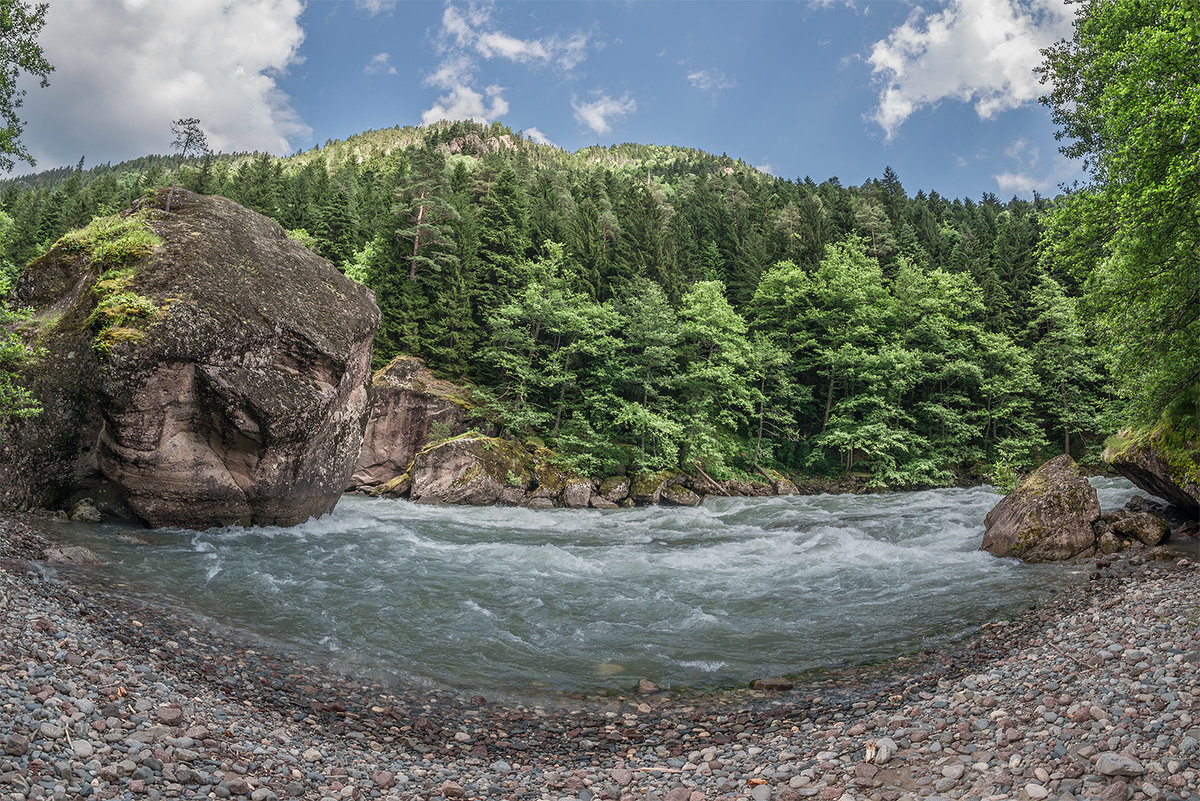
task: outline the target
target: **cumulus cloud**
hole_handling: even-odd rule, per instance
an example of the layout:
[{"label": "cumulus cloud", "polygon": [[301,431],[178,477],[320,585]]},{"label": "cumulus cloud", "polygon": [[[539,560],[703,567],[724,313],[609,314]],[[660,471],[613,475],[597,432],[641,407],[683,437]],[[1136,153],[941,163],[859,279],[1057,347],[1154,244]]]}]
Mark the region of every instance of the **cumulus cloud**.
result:
[{"label": "cumulus cloud", "polygon": [[1040,149],[1026,138],[1015,139],[1005,150],[1005,154],[1015,162],[1014,169],[992,175],[1001,193],[1030,196],[1035,192],[1047,192],[1053,190],[1059,185],[1077,176],[1079,172],[1078,164],[1057,154],[1049,166],[1042,161]]},{"label": "cumulus cloud", "polygon": [[382,74],[397,75],[397,71],[390,63],[390,55],[385,52],[376,55],[372,58],[363,71],[366,75]]},{"label": "cumulus cloud", "polygon": [[552,141],[541,131],[535,126],[524,129],[525,136],[536,143],[556,147],[558,146]]},{"label": "cumulus cloud", "polygon": [[707,92],[715,92],[736,86],[736,81],[725,75],[721,70],[700,70],[689,73],[687,79],[692,86]]},{"label": "cumulus cloud", "polygon": [[572,102],[576,120],[586,125],[598,134],[609,134],[612,129],[612,121],[621,119],[637,110],[636,101],[627,93],[619,99],[615,99],[605,94],[589,102],[580,103],[573,97]]},{"label": "cumulus cloud", "polygon": [[90,162],[121,159],[170,149],[170,121],[183,117],[199,117],[214,150],[264,150],[282,154],[292,149],[291,141],[310,134],[277,84],[277,76],[298,60],[298,49],[305,35],[298,22],[302,7],[300,0],[188,0],[184,2],[57,0],[50,7],[41,39],[47,58],[56,68],[49,89],[30,91],[22,115],[29,123],[24,137],[42,168],[72,163],[85,154]]},{"label": "cumulus cloud", "polygon": [[[440,120],[472,120],[483,123],[502,117],[509,111],[509,104],[502,95],[503,88],[498,86],[488,86],[482,94],[465,85],[459,85],[437,100],[431,108],[422,113],[422,122],[427,124]],[[487,96],[486,102],[483,95]]]},{"label": "cumulus cloud", "polygon": [[[476,87],[480,61],[500,59],[537,68],[549,65],[567,74],[586,58],[589,36],[579,31],[567,36],[555,35],[539,38],[524,39],[501,30],[496,19],[495,6],[490,2],[468,2],[464,7],[447,1],[435,40],[443,59],[426,78],[425,83],[446,91],[421,117],[426,123],[442,119],[472,119],[485,123],[508,112],[509,106],[498,87],[492,86],[480,92]],[[472,112],[465,116],[454,116],[468,111]]]},{"label": "cumulus cloud", "polygon": [[887,38],[875,43],[868,60],[881,87],[878,105],[870,117],[882,127],[889,140],[912,114],[947,99],[974,103],[978,116],[984,120],[1037,99],[1041,89],[1033,68],[1041,62],[1040,50],[1070,33],[1074,10],[1061,0],[949,0],[940,12],[927,12],[918,6],[904,24],[892,31]]}]

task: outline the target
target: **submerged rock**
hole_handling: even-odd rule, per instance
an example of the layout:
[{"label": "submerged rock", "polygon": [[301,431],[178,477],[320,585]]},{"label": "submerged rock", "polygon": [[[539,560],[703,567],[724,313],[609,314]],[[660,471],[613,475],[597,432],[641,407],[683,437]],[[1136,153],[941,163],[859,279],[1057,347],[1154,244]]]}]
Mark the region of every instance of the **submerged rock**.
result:
[{"label": "submerged rock", "polygon": [[985,518],[986,527],[981,549],[998,556],[1015,556],[1030,562],[1038,562],[1068,559],[1092,550],[1096,542],[1093,524],[1100,518],[1101,512],[1096,492],[1070,456],[1061,455],[1044,464],[1028,477],[1011,493],[999,502]]},{"label": "submerged rock", "polygon": [[24,370],[23,379],[44,406],[43,414],[6,425],[0,437],[0,507],[55,507],[87,493],[102,507],[135,515],[149,525],[200,528],[233,524],[290,525],[331,510],[344,489],[359,453],[367,408],[370,344],[380,316],[369,290],[345,278],[329,263],[286,236],[278,224],[227,199],[176,191],[168,214],[165,189],[122,216],[95,221],[86,229],[68,235],[26,269],[14,290],[14,300],[34,313],[27,333],[45,349],[46,356]]},{"label": "submerged rock", "polygon": [[369,415],[362,447],[350,484],[354,488],[376,487],[391,482],[405,472],[418,452],[436,438],[446,438],[463,434],[466,429],[465,418],[470,406],[464,389],[450,382],[437,379],[420,358],[399,355],[373,375]]}]

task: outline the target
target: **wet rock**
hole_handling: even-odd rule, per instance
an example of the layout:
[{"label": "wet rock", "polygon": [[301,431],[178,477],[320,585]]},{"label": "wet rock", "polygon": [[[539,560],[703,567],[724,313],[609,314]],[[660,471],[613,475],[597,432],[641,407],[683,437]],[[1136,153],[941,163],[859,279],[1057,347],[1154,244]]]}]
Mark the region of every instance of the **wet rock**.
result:
[{"label": "wet rock", "polygon": [[638,687],[638,692],[645,694],[650,694],[659,692],[660,688],[657,684],[647,679],[643,679],[639,680]]},{"label": "wet rock", "polygon": [[43,555],[43,559],[50,564],[75,565],[96,565],[101,564],[103,560],[96,554],[88,548],[80,546],[64,546],[47,549]]},{"label": "wet rock", "polygon": [[676,475],[670,472],[661,472],[657,473],[638,473],[630,481],[628,498],[637,505],[651,505],[659,503],[663,489]]},{"label": "wet rock", "polygon": [[1200,514],[1200,444],[1160,427],[1143,432],[1122,431],[1104,451],[1102,456],[1106,462],[1140,488],[1165,500],[1193,518]]},{"label": "wet rock", "polygon": [[592,495],[593,489],[591,482],[581,478],[575,478],[567,481],[566,485],[562,491],[562,504],[569,508],[587,508]]},{"label": "wet rock", "polygon": [[985,518],[986,528],[981,549],[998,556],[1014,556],[1030,562],[1054,561],[1072,558],[1094,549],[1096,539],[1092,526],[1100,516],[1100,508],[1096,493],[1070,456],[1062,455],[1047,462],[1027,478],[1011,493],[999,502]]},{"label": "wet rock", "polygon": [[76,521],[90,523],[100,523],[104,517],[95,505],[95,501],[89,498],[84,498],[75,502],[72,506],[69,512],[70,519]]},{"label": "wet rock", "polygon": [[409,495],[414,501],[480,505],[496,503],[514,505],[524,501],[526,491],[533,478],[531,457],[521,444],[511,440],[468,435],[426,448],[415,458],[411,471],[413,484]]},{"label": "wet rock", "polygon": [[701,499],[698,495],[685,487],[681,485],[669,485],[662,488],[660,495],[660,502],[665,505],[674,506],[690,507],[698,505]]},{"label": "wet rock", "polygon": [[608,499],[600,495],[592,495],[589,500],[589,504],[592,508],[601,509],[614,509],[619,508],[619,504]]},{"label": "wet rock", "polygon": [[1123,509],[1117,509],[1102,516],[1096,523],[1095,529],[1108,532],[1120,540],[1131,541],[1136,540],[1147,546],[1153,547],[1165,543],[1170,537],[1170,526],[1166,521],[1149,512],[1133,512]]},{"label": "wet rock", "polygon": [[793,689],[794,683],[787,679],[783,678],[763,678],[752,681],[752,687],[763,690],[774,691],[785,691]]},{"label": "wet rock", "polygon": [[622,475],[620,476],[612,476],[604,478],[601,482],[598,491],[601,496],[606,500],[614,503],[618,503],[626,498],[629,493],[630,481],[628,477]]}]

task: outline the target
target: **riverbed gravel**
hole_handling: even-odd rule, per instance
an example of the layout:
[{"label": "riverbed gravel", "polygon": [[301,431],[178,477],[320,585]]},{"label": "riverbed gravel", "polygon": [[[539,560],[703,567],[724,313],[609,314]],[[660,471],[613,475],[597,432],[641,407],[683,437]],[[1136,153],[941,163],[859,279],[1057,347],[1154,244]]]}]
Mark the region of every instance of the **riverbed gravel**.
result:
[{"label": "riverbed gravel", "polygon": [[647,684],[625,696],[482,698],[429,687],[401,686],[346,675],[280,646],[253,640],[219,623],[132,601],[82,568],[51,568],[38,561],[48,544],[20,521],[0,521],[0,798],[22,801],[33,798],[434,799],[611,799],[615,801],[705,801],[709,799],[897,801],[909,798],[1140,801],[1200,799],[1200,569],[1188,552],[1144,553],[1080,563],[1087,580],[1016,620],[996,622],[957,644],[880,665],[836,670],[717,693],[664,693]]}]

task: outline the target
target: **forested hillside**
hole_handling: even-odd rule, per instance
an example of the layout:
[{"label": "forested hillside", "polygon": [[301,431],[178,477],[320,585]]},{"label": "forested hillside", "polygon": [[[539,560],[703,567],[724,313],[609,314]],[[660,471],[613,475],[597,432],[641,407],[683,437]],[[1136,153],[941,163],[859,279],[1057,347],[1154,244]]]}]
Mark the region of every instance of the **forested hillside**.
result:
[{"label": "forested hillside", "polygon": [[[504,126],[457,123],[369,132],[280,160],[263,154],[188,160],[179,183],[191,191],[222,194],[271,217],[375,293],[384,316],[374,355],[379,364],[402,352],[422,356],[441,375],[477,385],[481,414],[519,437],[537,437],[585,473],[700,466],[716,478],[771,468],[794,474],[854,477],[872,487],[936,485],[987,477],[1000,479],[1062,450],[1084,457],[1097,445],[1108,381],[1075,316],[1076,278],[1049,257],[1038,259],[1046,201],[950,200],[934,193],[909,195],[893,171],[858,187],[772,178],[734,159],[673,147],[625,145],[569,153],[529,141]],[[70,229],[120,209],[152,186],[170,185],[174,163],[164,156],[137,162],[54,173],[8,183],[0,194],[0,243],[9,277]]]}]

